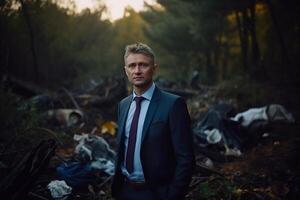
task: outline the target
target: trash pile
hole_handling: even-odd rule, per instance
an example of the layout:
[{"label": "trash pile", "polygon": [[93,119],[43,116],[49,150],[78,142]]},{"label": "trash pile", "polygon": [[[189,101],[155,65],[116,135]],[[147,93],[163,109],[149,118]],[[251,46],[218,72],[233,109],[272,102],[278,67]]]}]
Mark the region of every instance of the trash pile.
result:
[{"label": "trash pile", "polygon": [[[32,149],[34,150],[19,163],[32,168],[34,173],[28,173],[28,169],[20,166],[11,170],[7,167],[0,167],[10,172],[8,176],[0,181],[1,187],[0,194],[8,199],[17,199],[24,195],[31,199],[112,199],[110,195],[110,186],[114,171],[114,163],[116,146],[115,135],[117,127],[115,114],[117,102],[128,94],[124,79],[119,77],[104,79],[100,82],[92,81],[88,84],[74,90],[61,89],[51,95],[47,94],[36,94],[24,102],[20,109],[31,111],[38,111],[42,129],[37,130],[50,133],[52,143],[48,140],[44,140]],[[197,164],[187,199],[226,199],[226,197],[234,199],[271,199],[274,194],[271,183],[266,183],[267,176],[267,164],[261,164],[263,158],[256,158],[256,153],[266,156],[270,163],[274,163],[277,158],[270,152],[279,147],[281,152],[284,144],[291,147],[287,153],[297,151],[297,145],[281,142],[277,137],[275,129],[279,127],[279,132],[295,124],[295,117],[282,105],[271,103],[262,107],[255,107],[237,112],[237,100],[233,98],[220,98],[216,95],[218,88],[199,85],[197,73],[194,73],[189,82],[182,85],[176,84],[160,77],[155,83],[161,88],[169,92],[182,96],[186,99],[193,124],[194,142]],[[24,177],[22,173],[28,174],[29,185],[12,192],[18,186]],[[31,164],[40,159],[44,160],[41,165]],[[294,192],[297,188],[291,189],[288,184],[284,186]],[[243,187],[239,186],[248,181],[249,185]],[[279,160],[292,158],[282,156]],[[265,169],[264,173],[256,166],[262,166],[261,169]],[[283,165],[279,171],[289,167]],[[259,171],[251,176],[254,169]],[[295,177],[286,173],[286,177]],[[254,196],[267,195],[260,198]],[[29,94],[35,94],[36,89]],[[41,148],[40,153],[34,153]],[[1,172],[1,177],[6,176]],[[6,164],[1,160],[0,164]],[[255,167],[251,169],[253,162]],[[6,184],[8,179],[10,184]]]},{"label": "trash pile", "polygon": [[276,123],[282,123],[291,124],[295,123],[295,120],[291,113],[288,112],[282,105],[274,104],[258,108],[250,108],[249,110],[239,113],[232,117],[230,117],[230,113],[233,111],[233,107],[229,105],[225,104],[218,104],[209,109],[209,110],[202,120],[198,122],[193,130],[194,133],[199,142],[199,146],[203,149],[204,147],[206,152],[210,145],[216,145],[223,146],[224,150],[223,155],[228,156],[234,156],[238,157],[242,155],[241,150],[245,139],[246,137],[242,135],[246,132],[251,134],[259,131],[259,129],[262,129],[268,125]]},{"label": "trash pile", "polygon": [[[19,81],[12,79],[15,91],[22,91],[23,103],[17,108],[21,111],[34,113],[39,126],[33,130],[31,129],[22,135],[12,139],[16,145],[12,148],[6,148],[1,155],[1,185],[0,196],[6,199],[23,199],[27,195],[29,199],[92,199],[91,195],[105,195],[108,187],[106,183],[109,183],[114,173],[115,147],[115,143],[114,138],[117,128],[115,112],[118,101],[127,95],[127,91],[125,80],[119,77],[109,77],[97,82],[93,80],[87,84],[72,90],[62,88],[54,92],[49,92],[45,90],[33,88],[31,84],[24,84],[18,85]],[[52,154],[40,153],[35,157],[32,155],[24,157],[21,164],[27,166],[15,166],[16,161],[11,161],[8,157],[17,153],[23,156],[23,151],[32,151],[49,140],[49,137],[54,144],[50,147],[44,147],[46,152],[52,151]],[[19,187],[22,183],[24,177],[29,180],[33,180],[25,188]],[[40,165],[30,163],[41,161]],[[8,177],[4,172],[5,170],[9,172]],[[13,179],[9,181],[12,184],[7,184],[8,179]],[[43,95],[36,92],[44,91]],[[29,167],[34,173],[29,172]],[[22,149],[18,153],[18,148]],[[25,172],[25,176],[20,174]],[[12,171],[10,166],[13,166]]]},{"label": "trash pile", "polygon": [[[30,96],[25,96],[27,97],[23,104],[18,108],[27,112],[34,111],[38,113],[43,127],[51,127],[51,129],[56,128],[56,130],[68,131],[73,128],[83,127],[87,130],[91,130],[95,125],[100,126],[107,121],[115,121],[116,115],[115,117],[116,106],[119,100],[126,96],[128,92],[127,89],[125,79],[118,76],[114,77],[104,78],[97,82],[92,80],[78,88],[71,90],[65,88],[61,88],[54,92],[50,92],[45,89],[43,94],[37,94]],[[32,89],[28,87],[26,91]],[[34,93],[33,90],[30,94]]]}]

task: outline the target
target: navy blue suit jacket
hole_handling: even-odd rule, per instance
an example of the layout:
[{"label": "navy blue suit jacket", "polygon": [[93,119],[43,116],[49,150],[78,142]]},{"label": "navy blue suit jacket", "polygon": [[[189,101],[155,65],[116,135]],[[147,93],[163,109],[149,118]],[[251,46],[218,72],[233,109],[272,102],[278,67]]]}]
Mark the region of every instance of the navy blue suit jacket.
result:
[{"label": "navy blue suit jacket", "polygon": [[[193,150],[192,134],[190,126],[190,119],[185,101],[181,97],[162,91],[156,87],[147,112],[144,124],[142,135],[141,151],[140,153],[142,166],[146,183],[153,189],[161,199],[183,199],[188,190],[188,186],[190,182],[195,162]],[[127,115],[132,99],[132,94],[122,100],[119,104],[118,109],[118,127],[117,140],[118,144],[116,166],[116,171],[112,187],[112,192],[113,196],[117,196],[123,183],[124,179],[120,167],[124,157],[124,132]]]}]

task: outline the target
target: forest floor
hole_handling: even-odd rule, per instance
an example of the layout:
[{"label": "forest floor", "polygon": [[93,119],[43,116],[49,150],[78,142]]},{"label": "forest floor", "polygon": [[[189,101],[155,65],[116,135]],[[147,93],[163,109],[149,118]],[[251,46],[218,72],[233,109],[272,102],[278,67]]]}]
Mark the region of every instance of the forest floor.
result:
[{"label": "forest floor", "polygon": [[[269,138],[265,138],[260,141],[256,140],[252,147],[244,152],[240,158],[236,158],[226,161],[228,162],[217,163],[213,169],[219,172],[221,174],[216,174],[212,173],[207,176],[205,180],[192,187],[188,196],[188,199],[254,199],[270,199],[275,200],[298,199],[299,195],[300,176],[299,163],[300,141],[299,130],[299,126],[295,126],[291,127],[286,127],[274,134]],[[194,174],[193,180],[201,179],[203,176],[203,170],[198,170],[198,173]]]}]

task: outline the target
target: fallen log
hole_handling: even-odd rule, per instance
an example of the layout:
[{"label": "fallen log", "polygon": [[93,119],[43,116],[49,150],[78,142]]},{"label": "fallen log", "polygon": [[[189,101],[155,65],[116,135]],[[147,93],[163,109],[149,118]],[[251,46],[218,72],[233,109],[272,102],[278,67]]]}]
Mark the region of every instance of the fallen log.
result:
[{"label": "fallen log", "polygon": [[39,94],[43,94],[47,93],[47,90],[43,88],[30,82],[22,80],[12,76],[5,76],[2,81],[7,89],[9,89],[13,92],[17,94],[26,98],[29,98]]}]

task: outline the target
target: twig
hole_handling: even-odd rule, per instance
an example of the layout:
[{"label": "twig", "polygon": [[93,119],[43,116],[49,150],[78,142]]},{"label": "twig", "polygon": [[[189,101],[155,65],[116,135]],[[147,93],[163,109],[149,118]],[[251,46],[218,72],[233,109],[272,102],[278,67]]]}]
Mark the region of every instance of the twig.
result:
[{"label": "twig", "polygon": [[194,178],[194,181],[190,184],[189,188],[193,188],[194,187],[205,180],[206,179],[210,178],[208,177],[198,177],[197,179],[196,177],[196,181]]},{"label": "twig", "polygon": [[57,157],[57,159],[61,161],[66,165],[66,163],[69,161],[60,156],[56,154],[55,157]]},{"label": "twig", "polygon": [[11,154],[20,153],[27,152],[31,150],[31,148],[26,148],[28,149],[17,150],[19,151],[13,151],[2,153],[1,152],[0,157],[3,156],[10,155]]},{"label": "twig", "polygon": [[63,87],[62,90],[68,95],[75,107],[79,110],[81,110],[81,109],[76,101],[72,95],[67,89]]},{"label": "twig", "polygon": [[103,181],[105,182],[102,182],[98,187],[97,185],[98,189],[101,189],[107,182],[111,180],[113,176],[110,176]]},{"label": "twig", "polygon": [[55,140],[61,145],[63,145],[63,144],[60,140],[56,135],[56,132],[53,131],[47,128],[41,127],[33,127],[31,128],[26,130],[26,131],[30,130],[43,131],[48,133],[53,136],[54,136]]},{"label": "twig", "polygon": [[221,176],[225,176],[223,174],[215,170],[209,168],[198,163],[196,164],[197,166],[198,167],[205,170],[206,171],[210,172],[214,174],[220,175]]},{"label": "twig", "polygon": [[107,98],[111,90],[117,86],[119,84],[116,82],[115,81],[114,85],[112,85],[108,86],[105,90],[105,98]]}]

